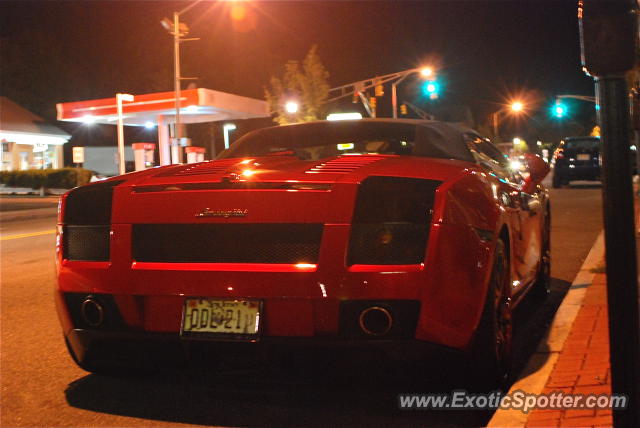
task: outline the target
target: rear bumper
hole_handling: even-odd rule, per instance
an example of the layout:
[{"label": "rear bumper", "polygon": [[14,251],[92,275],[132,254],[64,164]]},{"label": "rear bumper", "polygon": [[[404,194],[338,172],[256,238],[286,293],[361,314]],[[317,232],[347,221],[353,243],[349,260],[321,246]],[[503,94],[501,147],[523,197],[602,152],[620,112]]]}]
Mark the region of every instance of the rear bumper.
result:
[{"label": "rear bumper", "polygon": [[564,165],[556,165],[554,173],[562,177],[562,179],[570,181],[571,180],[600,180],[600,168],[596,166],[588,165],[576,165],[572,168],[568,165]]},{"label": "rear bumper", "polygon": [[461,351],[413,339],[370,340],[364,339],[343,339],[328,337],[300,338],[282,337],[263,337],[255,342],[231,342],[204,340],[183,339],[176,333],[112,332],[82,329],[72,329],[67,333],[66,338],[74,358],[80,365],[95,367],[101,365],[146,368],[179,368],[214,361],[227,360],[236,361],[240,358],[267,361],[280,355],[294,355],[298,358],[311,359],[326,351],[332,358],[349,358],[362,353],[403,361],[416,361],[445,356],[463,356]]}]

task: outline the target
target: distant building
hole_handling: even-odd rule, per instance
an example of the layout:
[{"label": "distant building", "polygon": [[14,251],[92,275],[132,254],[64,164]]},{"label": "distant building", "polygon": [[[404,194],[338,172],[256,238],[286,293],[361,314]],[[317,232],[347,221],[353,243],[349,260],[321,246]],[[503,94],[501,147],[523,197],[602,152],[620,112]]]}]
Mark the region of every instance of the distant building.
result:
[{"label": "distant building", "polygon": [[2,171],[52,168],[63,168],[63,145],[72,137],[67,133],[27,110],[5,97],[0,97],[0,126],[1,160],[0,167]]}]

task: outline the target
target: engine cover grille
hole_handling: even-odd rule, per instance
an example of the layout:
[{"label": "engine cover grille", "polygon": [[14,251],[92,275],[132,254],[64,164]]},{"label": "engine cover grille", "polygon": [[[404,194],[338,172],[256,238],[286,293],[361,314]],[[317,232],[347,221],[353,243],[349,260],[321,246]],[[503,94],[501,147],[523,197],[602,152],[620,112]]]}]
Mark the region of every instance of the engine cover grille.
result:
[{"label": "engine cover grille", "polygon": [[323,224],[293,224],[133,224],[132,241],[134,259],[139,262],[195,263],[259,263],[282,264],[317,263],[323,228]]}]

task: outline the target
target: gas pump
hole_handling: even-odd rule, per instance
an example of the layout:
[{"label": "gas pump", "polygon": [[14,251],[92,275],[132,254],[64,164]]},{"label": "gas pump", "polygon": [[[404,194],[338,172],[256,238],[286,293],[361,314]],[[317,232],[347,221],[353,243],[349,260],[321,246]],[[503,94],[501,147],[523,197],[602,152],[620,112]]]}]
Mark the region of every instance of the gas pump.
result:
[{"label": "gas pump", "polygon": [[205,148],[201,147],[193,146],[185,147],[185,151],[187,158],[187,162],[188,164],[200,162],[204,161]]},{"label": "gas pump", "polygon": [[141,142],[133,143],[132,146],[134,152],[135,168],[136,171],[140,171],[154,166],[154,159],[155,143]]}]

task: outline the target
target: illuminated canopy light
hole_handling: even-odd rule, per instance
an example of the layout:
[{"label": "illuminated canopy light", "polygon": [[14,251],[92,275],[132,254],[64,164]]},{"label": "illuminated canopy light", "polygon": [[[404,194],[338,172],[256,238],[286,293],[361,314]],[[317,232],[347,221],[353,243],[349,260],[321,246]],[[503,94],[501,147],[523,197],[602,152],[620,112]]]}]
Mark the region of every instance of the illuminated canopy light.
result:
[{"label": "illuminated canopy light", "polygon": [[96,119],[94,116],[90,115],[86,115],[82,117],[82,122],[86,124],[91,124],[95,123]]},{"label": "illuminated canopy light", "polygon": [[0,141],[5,142],[11,142],[23,145],[41,146],[46,145],[64,145],[71,137],[67,137],[48,135],[27,133],[11,132],[4,132],[0,131]]},{"label": "illuminated canopy light", "polygon": [[285,108],[286,112],[292,114],[297,112],[299,107],[297,102],[291,101],[290,101],[285,104]]},{"label": "illuminated canopy light", "polygon": [[236,129],[236,125],[232,123],[226,123],[228,124],[224,124],[223,127],[224,130],[228,130],[229,131],[234,130]]},{"label": "illuminated canopy light", "polygon": [[194,113],[198,112],[198,106],[196,105],[190,105],[185,108],[186,113],[187,112],[190,113]]},{"label": "illuminated canopy light", "polygon": [[352,112],[350,113],[335,113],[329,114],[326,118],[327,120],[332,121],[345,120],[349,120],[362,119],[362,114],[357,112]]},{"label": "illuminated canopy light", "polygon": [[150,129],[155,127],[155,124],[153,122],[149,121],[147,121],[146,123],[145,121],[145,125],[144,123],[145,128]]}]

